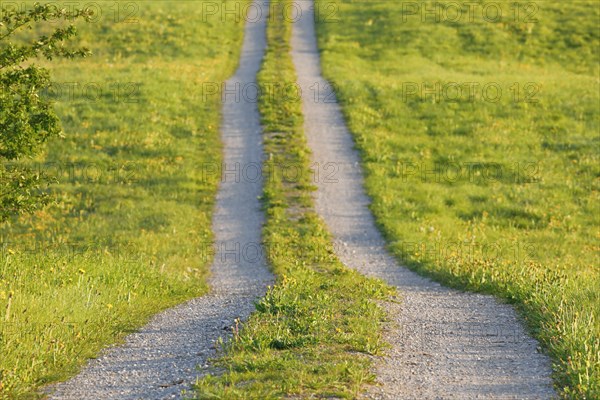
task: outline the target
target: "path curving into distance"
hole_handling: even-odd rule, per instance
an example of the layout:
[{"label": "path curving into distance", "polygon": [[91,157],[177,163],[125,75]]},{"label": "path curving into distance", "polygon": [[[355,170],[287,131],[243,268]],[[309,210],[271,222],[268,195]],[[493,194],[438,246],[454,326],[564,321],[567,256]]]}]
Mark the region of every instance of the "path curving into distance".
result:
[{"label": "path curving into distance", "polygon": [[[313,2],[308,0],[298,0],[295,4],[302,9],[301,17],[294,21],[292,40],[292,55],[303,96],[304,128],[314,161],[323,167],[332,162],[339,167],[335,176],[337,183],[320,179],[315,197],[316,209],[325,221],[333,236],[337,255],[348,266],[370,276],[381,278],[399,289],[402,302],[385,304],[391,320],[386,329],[385,338],[392,346],[384,358],[376,361],[375,369],[378,385],[371,387],[365,397],[379,399],[547,399],[555,396],[551,381],[551,367],[548,358],[537,351],[537,342],[526,334],[513,308],[499,302],[491,296],[461,292],[444,287],[399,265],[385,249],[385,243],[368,208],[370,201],[364,191],[360,160],[338,104],[321,75],[319,54],[314,29]],[[315,87],[321,88],[316,97]]]},{"label": "path curving into distance", "polygon": [[[214,355],[214,343],[219,337],[224,336],[237,318],[245,319],[254,309],[254,300],[264,295],[267,285],[274,281],[262,258],[244,257],[241,250],[260,247],[263,216],[258,198],[262,191],[262,181],[258,179],[236,179],[235,174],[226,173],[222,179],[212,223],[216,246],[211,281],[212,292],[159,314],[138,332],[127,336],[124,344],[107,349],[99,358],[90,361],[80,374],[68,381],[47,388],[51,399],[139,399],[150,400],[180,398],[182,390],[189,388],[196,378],[207,371],[207,359]],[[221,131],[224,148],[224,163],[228,166],[262,165],[262,135],[257,105],[247,96],[237,96],[233,93],[224,99]],[[239,66],[235,75],[227,81],[227,88],[234,90],[235,85],[253,87],[266,47],[265,23],[267,16],[264,11],[261,19],[247,22]],[[261,10],[268,10],[262,4],[255,1]]]}]

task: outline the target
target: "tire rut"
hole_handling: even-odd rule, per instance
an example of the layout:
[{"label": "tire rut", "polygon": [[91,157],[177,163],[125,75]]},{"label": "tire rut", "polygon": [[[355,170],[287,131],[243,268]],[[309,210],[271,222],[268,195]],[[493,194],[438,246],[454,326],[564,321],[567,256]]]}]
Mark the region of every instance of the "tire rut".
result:
[{"label": "tire rut", "polygon": [[346,265],[366,275],[380,278],[399,289],[401,301],[385,303],[390,320],[386,325],[385,340],[393,346],[383,358],[376,358],[374,370],[378,384],[369,388],[364,397],[376,399],[543,399],[555,397],[550,376],[551,370],[549,359],[538,351],[538,342],[527,335],[512,306],[500,303],[492,296],[462,292],[444,287],[399,265],[387,251],[385,243],[368,208],[370,201],[364,191],[360,159],[330,85],[322,78],[314,25],[313,1],[300,0],[295,3],[302,11],[294,22],[292,38],[292,54],[303,99],[304,127],[315,165],[320,168],[338,167],[333,180],[318,179],[315,197],[316,210],[325,221],[334,238],[336,253]]},{"label": "tire rut", "polygon": [[[51,399],[169,399],[182,397],[182,390],[189,389],[191,383],[211,370],[206,361],[215,354],[215,343],[220,337],[228,335],[227,330],[233,325],[236,318],[246,319],[254,309],[254,301],[265,294],[267,286],[274,281],[264,261],[244,256],[242,249],[260,247],[263,216],[258,198],[262,192],[262,179],[240,179],[240,170],[245,166],[262,164],[262,131],[256,102],[246,96],[239,96],[240,88],[254,87],[266,46],[266,12],[260,17],[247,21],[239,66],[234,76],[226,82],[226,88],[234,92],[224,97],[221,131],[225,165],[215,207],[212,224],[215,237],[215,257],[211,270],[211,293],[160,313],[137,332],[126,337],[124,344],[108,348],[96,359],[90,360],[78,375],[68,381],[45,388]],[[254,3],[260,10],[268,10],[263,1]]]}]

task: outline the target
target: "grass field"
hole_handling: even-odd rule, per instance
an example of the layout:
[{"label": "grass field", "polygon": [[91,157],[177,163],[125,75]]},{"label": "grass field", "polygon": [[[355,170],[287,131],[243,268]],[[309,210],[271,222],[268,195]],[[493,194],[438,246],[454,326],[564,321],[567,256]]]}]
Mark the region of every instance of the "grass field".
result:
[{"label": "grass field", "polygon": [[[333,83],[361,154],[373,211],[394,255],[405,265],[452,286],[495,294],[516,305],[531,331],[553,358],[555,384],[563,398],[600,399],[600,205],[599,200],[600,148],[600,7],[596,1],[474,2],[316,0],[327,18],[316,18],[325,74]],[[219,177],[202,177],[200,164],[220,162],[219,98],[202,96],[202,84],[221,82],[234,71],[245,21],[202,12],[207,1],[97,1],[94,22],[80,25],[78,42],[93,50],[92,58],[48,64],[56,83],[41,94],[55,99],[66,137],[51,142],[44,154],[27,164],[58,179],[51,192],[56,201],[42,211],[0,225],[0,398],[36,398],[40,386],[72,376],[85,360],[145,322],[156,312],[207,291],[208,247],[212,237],[210,219]],[[312,183],[299,103],[290,101],[295,96],[262,96],[259,105],[265,129],[266,170],[271,170],[262,196],[267,219],[263,234],[269,262],[278,279],[247,322],[236,327],[232,341],[224,346],[216,362],[223,372],[203,378],[194,388],[197,398],[355,397],[374,378],[369,371],[371,356],[385,348],[379,328],[386,315],[376,304],[394,292],[382,283],[348,270],[334,256],[329,234],[311,206]],[[293,89],[295,75],[289,55],[290,22],[281,18],[281,6],[293,0],[276,0],[268,30],[269,48],[259,78],[264,94],[274,85]],[[283,164],[301,170],[299,177],[287,178],[277,173]]]},{"label": "grass field", "polygon": [[[407,266],[454,286],[494,293],[517,305],[531,330],[553,358],[556,385],[564,398],[600,398],[600,350],[599,169],[599,24],[600,10],[597,1],[515,3],[509,2],[478,2],[471,11],[446,8],[449,2],[317,1],[334,9],[336,22],[317,20],[324,72],[336,87],[348,123],[361,153],[373,210],[394,254]],[[501,7],[502,18],[496,18],[497,7]]]},{"label": "grass field", "polygon": [[45,210],[0,226],[1,245],[0,269],[0,398],[34,398],[36,388],[48,382],[63,379],[76,371],[84,360],[140,325],[159,310],[206,292],[205,278],[210,260],[203,256],[205,245],[212,237],[210,221],[217,181],[200,176],[202,162],[220,162],[218,131],[220,106],[218,99],[202,100],[201,83],[223,81],[235,68],[242,36],[243,21],[221,21],[218,15],[203,17],[201,2],[143,1],[145,2],[98,2],[94,23],[80,24],[78,42],[90,48],[95,55],[83,60],[55,62],[48,66],[56,83],[42,95],[54,97],[66,138],[50,143],[45,154],[30,164],[59,180],[50,190],[57,201]]},{"label": "grass field", "polygon": [[[312,208],[311,193],[314,173],[309,170],[309,156],[302,128],[301,101],[288,101],[294,98],[296,77],[289,53],[290,22],[281,17],[290,0],[274,0],[267,34],[269,47],[259,75],[262,95],[259,104],[265,135],[265,153],[268,157],[263,170],[268,171],[263,198],[267,219],[263,233],[269,263],[277,276],[277,282],[257,304],[257,310],[246,323],[235,329],[233,340],[225,346],[215,365],[223,369],[222,374],[206,376],[196,384],[196,398],[204,399],[349,398],[355,398],[365,384],[374,381],[369,369],[371,360],[367,355],[379,354],[384,345],[379,331],[386,314],[374,301],[387,298],[392,290],[380,281],[366,278],[346,268],[334,257],[330,236]],[[288,88],[290,93],[270,92],[274,87]],[[297,174],[282,175],[287,167],[301,172]]]}]

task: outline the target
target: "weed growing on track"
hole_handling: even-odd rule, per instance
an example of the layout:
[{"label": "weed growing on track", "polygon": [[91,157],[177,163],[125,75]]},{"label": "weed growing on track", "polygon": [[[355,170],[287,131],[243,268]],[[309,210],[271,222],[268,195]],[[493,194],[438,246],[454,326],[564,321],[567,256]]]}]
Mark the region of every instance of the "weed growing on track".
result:
[{"label": "weed growing on track", "polygon": [[[518,305],[532,332],[553,357],[556,385],[564,398],[600,398],[600,297],[598,184],[599,168],[599,35],[597,26],[600,11],[596,2],[486,2],[502,9],[502,18],[482,13],[483,5],[476,6],[471,21],[468,9],[446,11],[452,2],[423,2],[335,1],[336,23],[317,21],[324,73],[336,86],[345,116],[361,154],[373,211],[396,257],[414,269],[454,286],[494,293]],[[439,10],[439,20],[424,10]],[[515,7],[527,7],[515,14]]]},{"label": "weed growing on track", "polygon": [[265,83],[278,82],[291,90],[295,89],[296,77],[289,53],[290,23],[282,18],[281,7],[286,1],[275,1],[271,9],[274,16],[268,27],[269,46],[259,77],[259,84],[265,87],[259,104],[265,133],[266,170],[271,165],[300,165],[307,173],[300,174],[304,179],[287,180],[281,176],[266,180],[263,198],[267,219],[263,234],[265,243],[270,243],[268,254],[269,261],[278,278],[277,282],[257,304],[255,312],[224,348],[223,355],[215,362],[226,371],[222,375],[206,376],[196,383],[196,397],[200,399],[224,398],[271,399],[289,396],[308,396],[346,398],[355,398],[363,384],[373,380],[368,354],[377,354],[383,346],[380,329],[385,313],[373,300],[387,298],[392,289],[377,280],[366,278],[346,268],[335,258],[329,235],[312,208],[308,150],[302,130],[301,101],[285,101],[295,96],[292,92],[281,96],[270,96]]},{"label": "weed growing on track", "polygon": [[79,41],[93,50],[94,55],[86,60],[49,65],[57,85],[41,94],[54,97],[66,138],[50,143],[45,155],[31,162],[32,166],[60,180],[50,191],[59,201],[44,211],[1,226],[0,285],[0,398],[35,398],[34,390],[43,384],[68,377],[100,349],[144,323],[155,312],[206,292],[205,280],[209,259],[204,257],[202,244],[211,240],[211,216],[218,179],[202,177],[199,164],[220,161],[218,132],[220,99],[202,99],[201,83],[223,81],[234,69],[242,37],[243,22],[221,21],[218,15],[203,19],[199,2],[148,1],[111,3],[99,2],[102,13],[97,22],[79,27]]}]

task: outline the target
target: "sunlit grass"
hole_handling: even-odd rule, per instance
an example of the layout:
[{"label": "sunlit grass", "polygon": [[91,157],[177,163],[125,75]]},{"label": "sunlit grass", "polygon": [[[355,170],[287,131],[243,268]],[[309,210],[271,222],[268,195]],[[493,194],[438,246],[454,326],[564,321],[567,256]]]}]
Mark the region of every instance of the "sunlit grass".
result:
[{"label": "sunlit grass", "polygon": [[[234,69],[242,36],[243,23],[215,15],[203,19],[201,2],[154,1],[150,2],[121,2],[119,18],[114,19],[116,2],[102,2],[102,17],[95,23],[80,26],[78,41],[92,49],[94,55],[88,59],[48,64],[56,84],[41,95],[54,97],[66,138],[50,143],[44,155],[30,163],[60,181],[50,189],[57,202],[41,212],[12,221],[1,227],[0,291],[0,398],[35,397],[34,391],[45,383],[63,379],[76,372],[85,359],[96,355],[100,348],[138,327],[157,311],[205,292],[209,259],[205,250],[212,237],[210,220],[217,185],[216,178],[201,176],[201,163],[221,161],[218,131],[220,103],[217,98],[202,98],[202,83],[223,81]],[[135,10],[134,21],[123,22],[122,15]]]},{"label": "sunlit grass", "polygon": [[[362,155],[368,193],[374,198],[372,208],[392,250],[401,261],[415,269],[455,286],[495,293],[518,305],[534,334],[553,358],[556,384],[564,397],[592,399],[600,395],[600,304],[598,179],[599,175],[599,39],[597,26],[600,10],[595,2],[536,2],[535,23],[513,18],[510,2],[502,3],[503,19],[490,22],[477,13],[471,22],[465,13],[457,22],[437,21],[419,11],[412,15],[403,12],[402,2],[336,1],[336,23],[318,23],[323,68],[327,77],[336,84],[345,115]],[[472,99],[466,90],[457,96],[450,85],[472,86]],[[485,85],[494,85],[490,92],[483,92]],[[502,91],[499,97],[492,91],[498,86]],[[425,8],[424,2],[418,2],[417,11]]]}]

